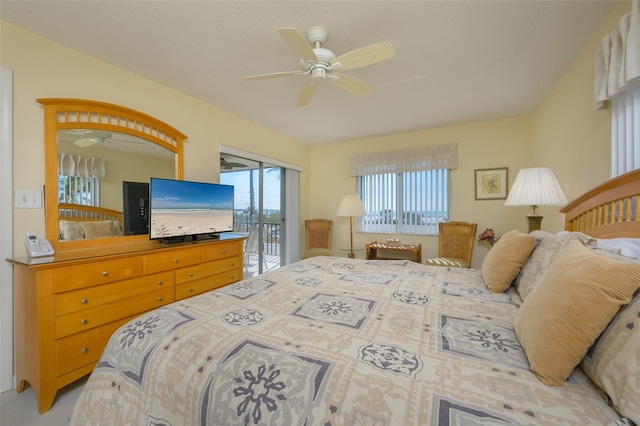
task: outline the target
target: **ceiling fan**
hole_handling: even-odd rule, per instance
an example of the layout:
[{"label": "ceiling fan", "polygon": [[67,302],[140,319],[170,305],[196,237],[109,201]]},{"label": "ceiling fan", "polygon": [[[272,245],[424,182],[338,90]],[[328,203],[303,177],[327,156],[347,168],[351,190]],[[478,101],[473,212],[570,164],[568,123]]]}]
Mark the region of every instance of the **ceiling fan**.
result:
[{"label": "ceiling fan", "polygon": [[235,168],[243,168],[248,167],[246,164],[234,162],[230,162],[225,159],[226,158],[220,157],[220,167],[225,170],[231,170]]},{"label": "ceiling fan", "polygon": [[[117,139],[113,139],[110,132],[95,130],[86,130],[72,143],[75,145],[84,148],[97,144],[111,143],[116,144],[116,142],[130,143],[135,144],[140,144],[145,143],[132,140]],[[68,137],[73,137],[73,135],[68,135]]]},{"label": "ceiling fan", "polygon": [[293,51],[300,57],[300,63],[301,71],[289,71],[243,77],[247,80],[265,79],[298,75],[308,75],[312,77],[303,88],[296,102],[296,106],[304,106],[308,104],[313,96],[320,82],[326,79],[337,86],[359,96],[369,96],[375,89],[370,85],[360,80],[338,72],[338,70],[349,70],[374,64],[394,57],[395,53],[392,43],[388,41],[366,46],[338,56],[328,49],[319,46],[327,40],[328,32],[325,27],[315,26],[308,29],[306,33],[306,39],[296,28],[278,28],[277,30],[281,37],[289,47]]}]

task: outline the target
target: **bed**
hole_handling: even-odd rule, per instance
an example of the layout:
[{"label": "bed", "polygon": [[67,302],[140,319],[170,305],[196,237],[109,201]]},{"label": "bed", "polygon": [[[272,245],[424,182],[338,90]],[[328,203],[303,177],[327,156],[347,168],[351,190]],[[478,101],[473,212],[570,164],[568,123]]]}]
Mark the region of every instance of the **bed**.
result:
[{"label": "bed", "polygon": [[100,207],[66,203],[58,203],[58,211],[59,241],[65,241],[92,238],[110,237],[123,235],[123,214],[119,211]]},{"label": "bed", "polygon": [[[313,257],[241,282],[151,311],[128,323],[115,332],[74,407],[69,424],[148,425],[468,425],[640,425],[640,261],[628,255],[637,242],[640,171],[610,182],[625,209],[616,209],[615,238],[625,249],[625,253],[601,238],[605,221],[591,221],[580,230],[551,234],[539,231],[532,234],[506,233],[491,250],[480,270],[429,266],[408,261],[363,260],[332,257]],[[500,254],[500,266],[512,261],[511,241],[526,241],[523,260],[500,281],[491,265]],[[536,333],[546,327],[567,331],[560,319],[579,327],[552,345],[550,336],[543,336],[541,347]],[[562,353],[584,329],[591,333],[567,367]],[[604,271],[604,288],[593,290],[585,283],[593,275],[591,267]],[[579,255],[585,257],[586,279],[579,267],[567,267]],[[598,307],[571,311],[571,306],[584,302],[583,295]],[[572,203],[566,220],[570,222],[584,213]],[[561,302],[558,315],[548,298],[550,294]],[[540,364],[539,355],[552,355],[551,365]],[[614,301],[606,316],[598,308]],[[503,292],[490,287],[506,280]],[[620,194],[619,182],[633,182]]]}]

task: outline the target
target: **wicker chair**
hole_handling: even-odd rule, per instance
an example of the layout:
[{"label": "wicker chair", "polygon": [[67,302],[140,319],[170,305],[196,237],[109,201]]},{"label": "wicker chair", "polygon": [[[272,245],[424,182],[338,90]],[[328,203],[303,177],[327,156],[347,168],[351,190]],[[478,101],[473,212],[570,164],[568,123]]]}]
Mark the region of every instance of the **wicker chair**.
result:
[{"label": "wicker chair", "polygon": [[477,223],[457,222],[439,222],[439,257],[435,258],[427,259],[424,263],[428,265],[451,267],[458,267],[469,268],[471,264],[473,248],[475,242],[477,227]]},{"label": "wicker chair", "polygon": [[[249,263],[251,254],[254,253],[260,258],[260,243],[259,226],[252,226],[249,230],[248,236],[245,242],[244,253],[244,262],[245,274],[248,274]],[[263,256],[264,269],[263,272],[267,270],[268,267],[265,256]],[[263,243],[266,238],[266,227],[263,231]]]},{"label": "wicker chair", "polygon": [[303,254],[302,258],[305,259],[317,256],[331,256],[331,245],[332,221],[324,219],[312,219],[308,220],[305,220],[306,238],[306,250]]}]

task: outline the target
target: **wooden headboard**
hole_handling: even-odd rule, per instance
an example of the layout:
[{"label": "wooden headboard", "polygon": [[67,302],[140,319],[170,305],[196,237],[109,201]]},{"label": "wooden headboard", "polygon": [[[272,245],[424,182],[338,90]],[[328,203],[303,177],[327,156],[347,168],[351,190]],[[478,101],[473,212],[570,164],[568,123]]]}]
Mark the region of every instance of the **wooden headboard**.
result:
[{"label": "wooden headboard", "polygon": [[616,238],[621,237],[640,238],[640,170],[636,170],[610,180],[592,189],[560,210],[566,214],[565,223],[565,230],[581,232],[597,238]]},{"label": "wooden headboard", "polygon": [[122,212],[114,210],[99,207],[82,205],[65,203],[58,203],[58,219],[74,221],[91,221],[116,220],[122,223],[123,217]]}]

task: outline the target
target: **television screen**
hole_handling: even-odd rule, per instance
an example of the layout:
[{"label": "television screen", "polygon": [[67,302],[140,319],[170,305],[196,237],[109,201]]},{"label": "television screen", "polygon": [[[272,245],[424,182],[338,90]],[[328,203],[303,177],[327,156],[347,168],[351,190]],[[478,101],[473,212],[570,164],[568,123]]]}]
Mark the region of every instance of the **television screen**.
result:
[{"label": "television screen", "polygon": [[140,235],[149,233],[149,184],[144,182],[133,182],[123,181],[123,219],[124,235]]},{"label": "television screen", "polygon": [[215,237],[218,233],[233,231],[234,186],[227,185],[156,178],[150,178],[150,239],[161,239],[174,240],[179,237],[206,235]]}]

